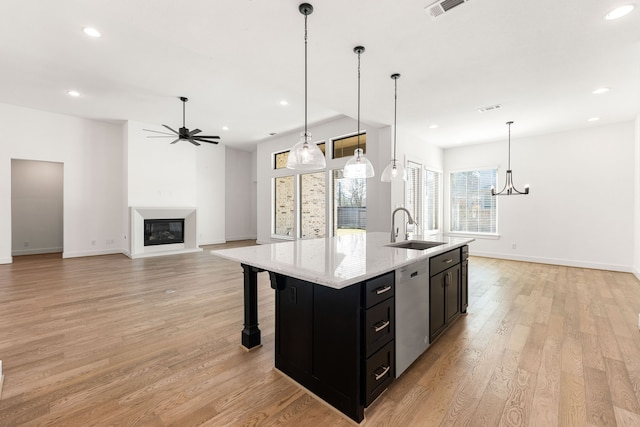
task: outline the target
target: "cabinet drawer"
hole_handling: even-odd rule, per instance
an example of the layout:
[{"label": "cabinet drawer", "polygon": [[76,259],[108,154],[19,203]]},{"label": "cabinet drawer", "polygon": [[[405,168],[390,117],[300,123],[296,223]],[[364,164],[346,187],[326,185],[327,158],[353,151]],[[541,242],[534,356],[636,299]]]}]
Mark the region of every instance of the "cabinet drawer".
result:
[{"label": "cabinet drawer", "polygon": [[395,292],[395,288],[394,284],[395,280],[395,272],[391,272],[386,274],[366,281],[364,287],[365,291],[363,307],[368,308],[393,296]]},{"label": "cabinet drawer", "polygon": [[364,321],[366,346],[365,351],[367,358],[395,337],[395,317],[394,313],[395,305],[394,298],[390,298],[375,306],[370,308],[364,312],[365,322]]},{"label": "cabinet drawer", "polygon": [[433,276],[459,263],[460,263],[460,256],[461,252],[460,249],[456,249],[449,251],[431,258],[430,259],[430,268],[429,275]]},{"label": "cabinet drawer", "polygon": [[365,367],[365,407],[370,405],[392,382],[395,376],[395,364],[394,341],[392,341],[366,360]]}]

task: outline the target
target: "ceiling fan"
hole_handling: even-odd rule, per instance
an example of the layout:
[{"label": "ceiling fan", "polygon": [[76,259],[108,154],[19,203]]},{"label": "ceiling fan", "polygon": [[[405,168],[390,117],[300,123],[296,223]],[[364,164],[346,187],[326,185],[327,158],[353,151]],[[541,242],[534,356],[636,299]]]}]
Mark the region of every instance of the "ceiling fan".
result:
[{"label": "ceiling fan", "polygon": [[191,131],[185,126],[185,105],[188,100],[186,97],[179,97],[183,104],[183,126],[177,131],[166,125],[161,125],[174,133],[158,131],[149,129],[144,129],[142,130],[161,134],[163,135],[151,136],[147,136],[150,138],[164,138],[171,137],[173,138],[178,137],[170,143],[173,144],[181,140],[185,140],[197,146],[202,145],[198,142],[204,142],[218,144],[220,137],[218,136],[211,136],[197,135],[202,131],[199,129],[195,129]]}]

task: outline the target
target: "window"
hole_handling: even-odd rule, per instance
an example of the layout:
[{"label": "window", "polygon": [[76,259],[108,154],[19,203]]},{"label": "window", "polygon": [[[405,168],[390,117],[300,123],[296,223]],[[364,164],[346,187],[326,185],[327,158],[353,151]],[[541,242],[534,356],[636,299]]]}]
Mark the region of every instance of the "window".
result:
[{"label": "window", "polygon": [[434,231],[440,229],[440,201],[441,173],[427,169],[423,169],[423,193],[424,197],[423,202],[423,208],[424,214],[422,220],[422,230],[427,231]]},{"label": "window", "polygon": [[302,174],[300,177],[300,194],[301,238],[316,238],[325,237],[326,231],[326,210],[325,171],[312,173]]},{"label": "window", "polygon": [[[274,154],[274,161],[273,165],[274,169],[281,169],[286,168],[286,164],[288,159],[289,150],[281,152]],[[325,144],[326,143],[322,142],[317,144],[318,148],[325,154]]]},{"label": "window", "polygon": [[419,164],[408,160],[406,168],[407,180],[405,186],[405,207],[411,214],[418,227],[421,228],[422,215],[421,176],[421,172],[422,166]]},{"label": "window", "polygon": [[294,198],[295,194],[294,183],[294,175],[274,178],[274,235],[283,236],[294,237],[295,227],[295,211]]},{"label": "window", "polygon": [[409,161],[406,166],[407,176],[407,180],[405,188],[405,207],[411,212],[414,219],[418,225],[417,233],[422,234],[427,231],[436,231],[440,229],[440,205],[441,183],[441,173],[429,169],[423,168],[421,164]]},{"label": "window", "polygon": [[[355,150],[358,146],[358,138],[356,134],[351,136],[334,139],[332,144],[333,148],[333,159],[341,158],[346,157],[353,156]],[[366,154],[366,133],[360,133],[360,148],[363,149],[363,154]]]},{"label": "window", "polygon": [[456,172],[452,172],[450,176],[451,182],[451,232],[484,233],[497,233],[497,219],[496,198],[491,195],[491,187],[496,185],[497,169],[486,169],[484,170],[476,170]]},{"label": "window", "polygon": [[366,232],[366,179],[354,179],[344,178],[342,169],[333,170],[332,178],[333,184],[333,235],[341,235],[362,232]]}]

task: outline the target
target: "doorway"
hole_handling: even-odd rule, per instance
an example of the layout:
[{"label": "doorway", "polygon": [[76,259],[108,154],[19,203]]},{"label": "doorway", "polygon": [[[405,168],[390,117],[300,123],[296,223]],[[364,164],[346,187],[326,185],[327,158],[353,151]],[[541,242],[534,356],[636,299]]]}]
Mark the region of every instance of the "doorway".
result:
[{"label": "doorway", "polygon": [[11,188],[12,256],[28,255],[50,253],[63,253],[63,163],[17,159],[11,159]]}]

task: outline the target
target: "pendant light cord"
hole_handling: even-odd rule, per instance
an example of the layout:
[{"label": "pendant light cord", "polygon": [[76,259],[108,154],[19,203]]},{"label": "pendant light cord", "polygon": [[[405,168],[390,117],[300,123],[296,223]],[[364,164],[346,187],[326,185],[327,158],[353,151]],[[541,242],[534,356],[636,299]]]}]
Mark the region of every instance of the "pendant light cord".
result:
[{"label": "pendant light cord", "polygon": [[398,77],[394,78],[395,89],[394,94],[394,143],[393,162],[394,168],[396,165],[396,148],[397,138],[396,134],[397,124],[397,78]]},{"label": "pendant light cord", "polygon": [[508,168],[509,172],[511,170],[510,165],[510,129],[511,125],[513,122],[509,121],[511,122],[507,122],[508,126]]},{"label": "pendant light cord", "polygon": [[[360,72],[361,74],[360,67],[360,60],[361,52],[362,51],[358,50],[358,65],[357,74],[358,82],[357,95],[358,99],[357,110],[357,148],[360,149]],[[360,156],[360,152],[358,150],[358,157]]]},{"label": "pendant light cord", "polygon": [[305,90],[304,88],[305,98],[305,112],[304,125],[305,123],[304,134],[305,142],[307,142],[308,135],[307,118],[307,93],[308,89],[307,76],[307,38],[308,40],[307,31],[307,20],[308,14],[305,14],[304,17],[305,27],[304,40],[305,46],[304,67],[305,71],[304,80]]}]

